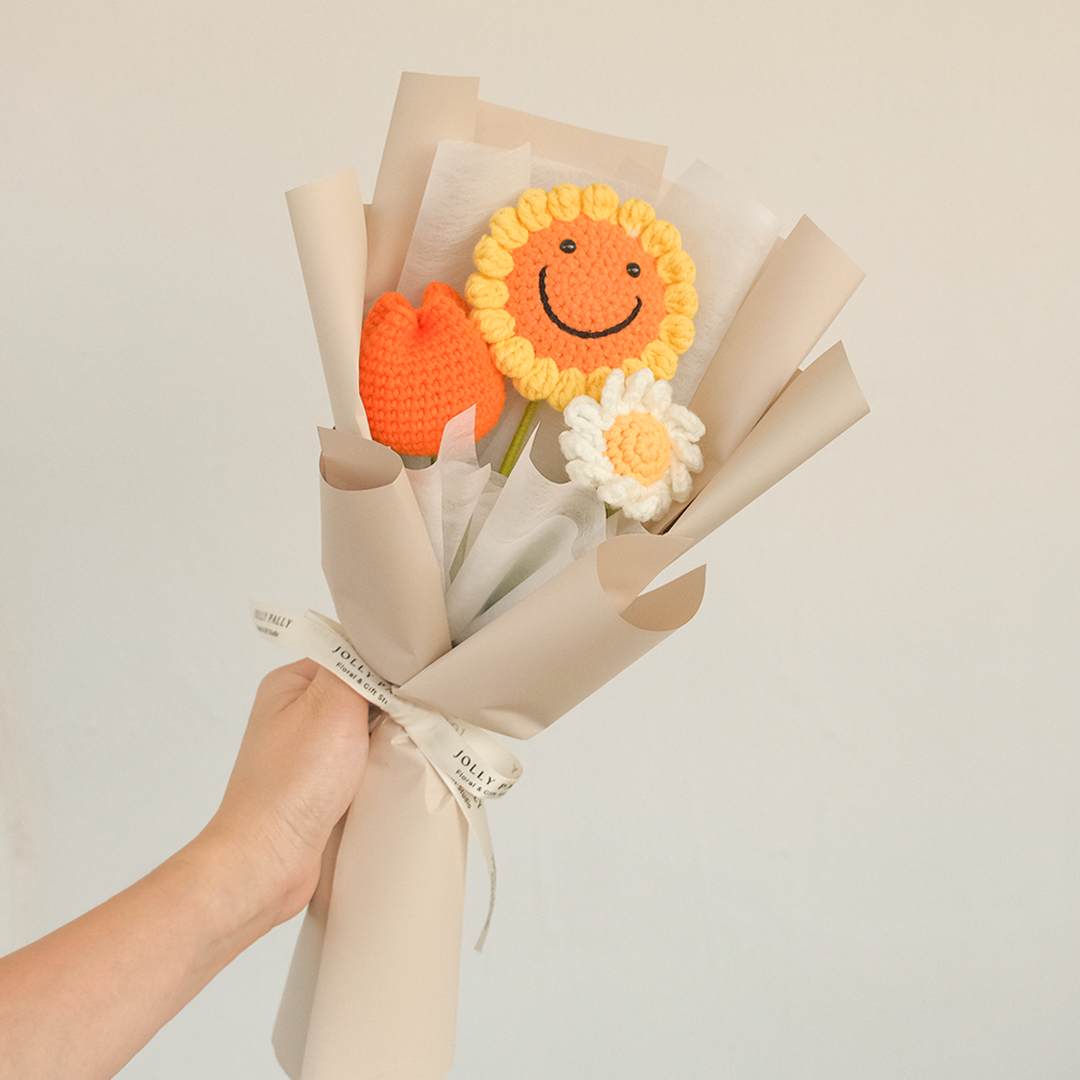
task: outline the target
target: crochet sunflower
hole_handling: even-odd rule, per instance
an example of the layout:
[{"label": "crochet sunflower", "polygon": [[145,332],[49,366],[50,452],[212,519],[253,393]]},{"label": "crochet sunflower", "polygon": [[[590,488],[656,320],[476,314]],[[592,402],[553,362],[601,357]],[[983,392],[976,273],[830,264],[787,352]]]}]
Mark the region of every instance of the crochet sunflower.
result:
[{"label": "crochet sunflower", "polygon": [[530,188],[513,207],[503,207],[490,220],[490,232],[479,241],[474,252],[475,273],[469,277],[464,294],[472,309],[471,318],[500,372],[511,377],[518,392],[532,401],[546,400],[559,411],[583,393],[599,400],[607,376],[616,369],[627,375],[646,367],[661,381],[673,377],[679,356],[692,344],[697,303],[694,262],[682,248],[679,231],[670,223],[657,219],[652,206],[636,198],[622,202],[610,186],[561,184],[550,191]]}]

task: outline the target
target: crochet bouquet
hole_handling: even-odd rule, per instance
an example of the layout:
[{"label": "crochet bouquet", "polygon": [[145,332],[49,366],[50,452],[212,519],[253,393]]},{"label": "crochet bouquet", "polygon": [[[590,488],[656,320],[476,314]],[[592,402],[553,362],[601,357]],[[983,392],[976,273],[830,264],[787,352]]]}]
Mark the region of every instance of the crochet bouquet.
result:
[{"label": "crochet bouquet", "polygon": [[257,609],[258,629],[318,659],[379,706],[365,782],[331,849],[298,942],[275,1032],[277,1056],[294,1080],[440,1080],[452,1066],[468,833],[471,829],[487,859],[494,899],[495,865],[484,807],[513,788],[522,768],[493,733],[524,740],[545,728],[691,618],[704,588],[703,567],[647,592],[657,573],[867,412],[840,345],[804,363],[863,275],[851,261],[805,218],[781,241],[771,214],[733,192],[708,167],[697,164],[675,183],[663,178],[664,148],[593,133],[478,101],[476,80],[408,75],[402,78],[372,204],[365,208],[351,171],[295,190],[288,199],[336,426],[320,433],[323,564],[339,620]]}]

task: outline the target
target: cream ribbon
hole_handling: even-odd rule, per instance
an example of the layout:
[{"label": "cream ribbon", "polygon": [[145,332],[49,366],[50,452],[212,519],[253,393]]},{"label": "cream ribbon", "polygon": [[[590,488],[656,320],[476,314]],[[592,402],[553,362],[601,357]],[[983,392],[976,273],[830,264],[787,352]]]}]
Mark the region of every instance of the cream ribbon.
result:
[{"label": "cream ribbon", "polygon": [[268,605],[252,603],[252,614],[257,630],[325,667],[378,707],[405,730],[447,786],[460,807],[481,848],[489,871],[490,893],[487,917],[474,948],[481,951],[490,925],[495,902],[496,866],[484,799],[502,797],[522,775],[522,767],[514,755],[485,730],[461,720],[446,717],[398,695],[394,686],[377,676],[357,654],[338,623],[310,610],[297,618]]}]

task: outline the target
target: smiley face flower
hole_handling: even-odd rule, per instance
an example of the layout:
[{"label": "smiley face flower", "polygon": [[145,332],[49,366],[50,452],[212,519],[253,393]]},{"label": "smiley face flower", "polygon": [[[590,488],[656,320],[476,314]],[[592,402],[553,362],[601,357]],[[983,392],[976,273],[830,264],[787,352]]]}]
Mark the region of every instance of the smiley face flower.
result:
[{"label": "smiley face flower", "polygon": [[567,460],[567,475],[574,481],[591,484],[605,503],[637,521],[655,520],[666,512],[673,501],[685,501],[691,490],[691,474],[700,471],[704,463],[697,443],[706,430],[700,420],[686,408],[672,403],[670,383],[656,380],[650,369],[640,369],[628,377],[620,370],[613,371],[606,380],[599,403],[588,395],[576,397],[563,410],[568,429],[559,436],[560,447]]},{"label": "smiley face flower", "polygon": [[465,291],[476,327],[490,347],[495,364],[528,400],[546,400],[558,410],[578,395],[587,394],[598,400],[609,373],[618,369],[628,375],[646,367],[662,380],[674,376],[679,355],[692,344],[697,301],[694,263],[682,248],[680,234],[672,224],[657,219],[653,208],[637,198],[622,202],[609,186],[595,183],[583,189],[566,183],[549,191],[530,189],[521,196],[516,207],[503,207],[490,220],[490,233],[482,238],[473,252],[477,272],[469,278]]}]

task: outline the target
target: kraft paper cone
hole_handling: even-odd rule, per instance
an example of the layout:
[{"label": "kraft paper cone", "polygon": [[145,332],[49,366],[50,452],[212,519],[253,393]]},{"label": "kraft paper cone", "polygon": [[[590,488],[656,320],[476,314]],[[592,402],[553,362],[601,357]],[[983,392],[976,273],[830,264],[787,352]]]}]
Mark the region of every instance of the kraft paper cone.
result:
[{"label": "kraft paper cone", "polygon": [[321,429],[323,481],[321,487],[323,567],[339,619],[359,653],[385,679],[399,685],[451,647],[440,570],[400,458],[390,449],[357,436]]},{"label": "kraft paper cone", "polygon": [[450,77],[405,73],[402,77],[368,215],[368,264],[366,296],[368,306],[384,293],[396,289],[438,142],[445,139],[472,141],[474,132],[479,79],[472,77]]},{"label": "kraft paper cone", "polygon": [[[399,458],[367,440],[355,388],[364,262],[325,225],[340,215],[363,235],[364,213],[355,182],[330,178],[290,194],[289,203],[338,431],[322,433],[323,562],[339,618],[363,659],[420,705],[506,735],[526,739],[543,729],[692,617],[703,594],[703,567],[648,593],[643,591],[663,568],[862,415],[867,409],[840,345],[795,375],[861,278],[861,270],[805,219],[773,253],[737,313],[690,406],[706,421],[708,470],[697,479],[690,505],[677,508],[649,534],[615,537],[583,557],[451,650],[439,568]],[[373,734],[370,768],[304,923],[275,1031],[277,1056],[293,1080],[442,1080],[453,1060],[466,846],[465,820],[444,783],[398,724],[384,717]],[[439,141],[456,139],[512,149],[531,141],[534,154],[662,187],[663,148],[588,132],[478,101],[476,80],[406,74],[401,85],[369,214],[366,290],[369,299],[396,287]]]},{"label": "kraft paper cone", "polygon": [[[279,1060],[291,1076],[316,1080],[439,1080],[452,1062],[464,893],[465,821],[443,782],[398,724],[384,718],[374,738],[368,773],[346,821],[324,925],[316,911],[306,917],[274,1037]],[[609,540],[455,649],[440,656],[401,687],[400,694],[443,714],[524,738],[537,733],[689,620],[697,610],[705,587],[702,567],[642,596],[653,577],[691,546],[684,538],[631,535]],[[409,511],[401,473],[377,446],[359,438],[324,431],[324,569],[343,622],[346,609],[358,620],[355,633],[370,627],[409,625],[401,597],[416,584],[404,571],[403,549],[413,542],[434,560],[426,533]],[[419,653],[397,640],[383,662],[409,665]],[[436,587],[417,592],[417,603],[442,601]],[[364,515],[381,508],[396,529]],[[348,601],[337,595],[336,583],[351,593]],[[331,486],[331,480],[350,485],[346,492]]]},{"label": "kraft paper cone", "polygon": [[355,172],[350,169],[288,192],[286,196],[330,398],[335,427],[339,431],[369,435],[365,409],[359,395],[356,365],[362,328],[367,254],[367,244],[363,205]]},{"label": "kraft paper cone", "polygon": [[701,540],[870,411],[839,342],[798,375],[684,512],[678,517],[666,535]]},{"label": "kraft paper cone", "polygon": [[448,1073],[453,1059],[465,884],[467,826],[447,787],[399,725],[386,721],[375,728],[365,780],[347,818],[338,858],[317,984],[303,1058],[303,1080],[433,1080]]},{"label": "kraft paper cone", "polygon": [[[664,532],[728,465],[728,460],[771,407],[865,276],[860,268],[805,216],[772,254],[734,318],[712,362],[688,405],[706,426],[701,444],[705,465],[695,476],[688,504],[674,504],[667,514],[647,527],[654,532]],[[840,386],[838,400],[830,403],[827,393],[806,401],[798,394],[783,415],[799,426],[835,430],[833,437],[869,411],[852,377]],[[805,448],[781,441],[783,456],[761,468],[779,480],[823,445],[812,437]],[[795,416],[800,412],[823,407],[831,413],[823,420]],[[830,415],[837,407],[843,410],[847,422],[838,422]]]}]

